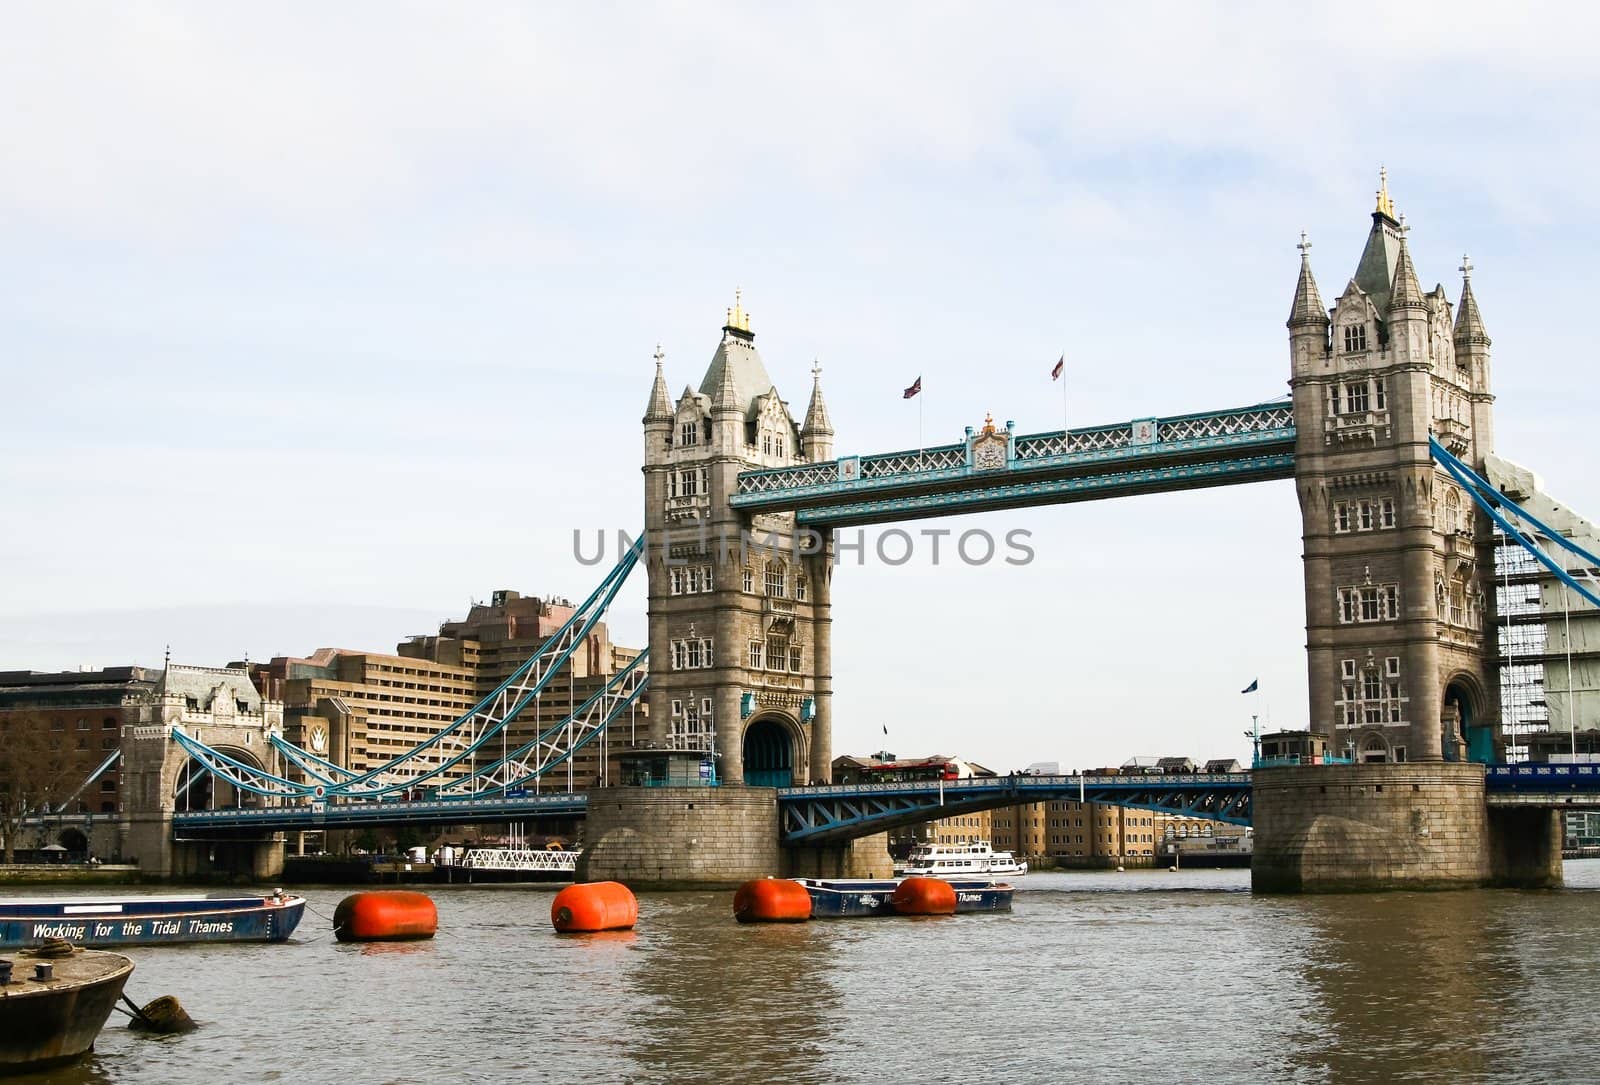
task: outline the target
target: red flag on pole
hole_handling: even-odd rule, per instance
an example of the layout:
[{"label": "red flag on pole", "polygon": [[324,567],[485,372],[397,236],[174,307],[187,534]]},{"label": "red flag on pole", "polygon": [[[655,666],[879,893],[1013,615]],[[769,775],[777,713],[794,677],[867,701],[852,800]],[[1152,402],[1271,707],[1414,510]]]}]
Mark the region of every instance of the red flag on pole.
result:
[{"label": "red flag on pole", "polygon": [[921,379],[919,375],[912,385],[906,388],[903,393],[903,398],[908,399],[912,398],[920,393],[921,389]]},{"label": "red flag on pole", "polygon": [[1052,380],[1059,379],[1064,371],[1064,353],[1055,365],[1051,371]]}]

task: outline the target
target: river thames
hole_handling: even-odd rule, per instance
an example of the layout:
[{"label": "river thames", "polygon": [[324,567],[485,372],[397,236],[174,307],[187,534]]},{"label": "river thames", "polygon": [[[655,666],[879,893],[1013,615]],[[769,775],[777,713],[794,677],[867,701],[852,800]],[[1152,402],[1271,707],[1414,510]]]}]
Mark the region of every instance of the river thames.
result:
[{"label": "river thames", "polygon": [[306,890],[311,907],[290,944],[129,948],[137,966],[126,990],[136,1002],[175,994],[202,1027],[192,1035],[156,1038],[130,1033],[114,1014],[93,1055],[77,1066],[17,1082],[209,1084],[219,1081],[320,1083],[559,1082],[1060,1082],[1546,1082],[1595,1080],[1590,1039],[1600,955],[1600,861],[1568,862],[1566,890],[1257,898],[1249,893],[1247,870],[1027,875],[1009,915],[815,921],[802,925],[742,926],[731,919],[731,891],[642,895],[636,932],[558,937],[549,928],[550,888],[424,887],[438,903],[441,931],[433,942],[342,946],[333,939],[329,917],[348,889]]}]

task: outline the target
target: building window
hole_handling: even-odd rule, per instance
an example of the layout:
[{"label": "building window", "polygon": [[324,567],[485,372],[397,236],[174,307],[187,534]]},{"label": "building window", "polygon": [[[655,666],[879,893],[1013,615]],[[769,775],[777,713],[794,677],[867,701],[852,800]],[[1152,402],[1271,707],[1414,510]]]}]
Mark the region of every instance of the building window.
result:
[{"label": "building window", "polygon": [[700,472],[697,468],[679,472],[679,495],[686,497],[696,496],[698,490],[698,485]]},{"label": "building window", "polygon": [[1366,328],[1364,324],[1350,324],[1343,327],[1344,352],[1363,351],[1367,349],[1367,341]]},{"label": "building window", "polygon": [[1393,528],[1396,524],[1394,501],[1388,497],[1335,502],[1333,509],[1333,528],[1336,533],[1346,533],[1354,531],[1368,531]]},{"label": "building window", "polygon": [[749,642],[749,668],[758,670],[763,668],[763,645],[761,641],[753,640]]},{"label": "building window", "polygon": [[774,438],[774,454],[780,457],[785,456],[785,442],[782,436],[778,436]]},{"label": "building window", "polygon": [[1342,678],[1336,709],[1337,726],[1348,729],[1365,724],[1400,724],[1405,722],[1404,704],[1406,700],[1400,678],[1399,657],[1386,657],[1382,672],[1374,664],[1356,679],[1354,659],[1341,661]]},{"label": "building window", "polygon": [[747,567],[742,573],[742,590],[746,593],[753,593],[753,571]]},{"label": "building window", "polygon": [[791,645],[789,652],[790,671],[796,673],[801,672],[801,648],[797,645]]},{"label": "building window", "polygon": [[765,594],[769,597],[780,598],[786,596],[786,570],[783,564],[778,562],[769,562],[765,569]]},{"label": "building window", "polygon": [[1386,382],[1385,378],[1380,377],[1373,380],[1374,403],[1374,409],[1380,411],[1386,410]]},{"label": "building window", "polygon": [[807,597],[807,583],[805,578],[797,574],[794,583],[794,591],[795,599],[799,601],[805,601]]},{"label": "building window", "polygon": [[1348,624],[1399,620],[1398,585],[1388,585],[1340,588],[1337,592],[1337,609],[1338,619],[1341,624]]},{"label": "building window", "polygon": [[698,426],[695,421],[687,421],[680,424],[680,446],[692,446],[697,444]]},{"label": "building window", "polygon": [[679,595],[684,593],[686,586],[686,570],[679,568],[674,568],[669,571],[670,583],[670,593],[674,595]]},{"label": "building window", "polygon": [[78,730],[85,731],[90,729],[90,724],[88,720],[83,718],[77,720],[76,726]]},{"label": "building window", "polygon": [[769,669],[776,671],[783,671],[788,658],[786,639],[780,636],[768,636],[767,641],[767,660]]}]

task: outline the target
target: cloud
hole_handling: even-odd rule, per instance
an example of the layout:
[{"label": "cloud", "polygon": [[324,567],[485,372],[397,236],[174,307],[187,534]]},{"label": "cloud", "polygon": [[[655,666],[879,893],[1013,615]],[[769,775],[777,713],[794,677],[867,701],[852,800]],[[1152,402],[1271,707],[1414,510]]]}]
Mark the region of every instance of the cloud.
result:
[{"label": "cloud", "polygon": [[1591,161],[1594,123],[1571,92],[1594,85],[1587,50],[1598,16],[1584,9],[1529,12],[1481,4],[1470,14],[1389,5],[1300,12],[1268,6],[1020,7],[992,19],[958,5],[725,9],[702,4],[563,7],[481,4],[464,13],[420,5],[360,4],[320,9],[211,5],[61,6],[14,11],[0,57],[0,90],[19,105],[0,120],[0,206],[86,228],[198,231],[239,214],[358,229],[364,216],[453,193],[498,204],[530,191],[637,203],[710,206],[763,185],[845,193],[864,182],[940,186],[974,170],[996,178],[1124,173],[1209,186],[1211,166],[1236,160],[1306,185],[1370,177],[1376,146],[1412,160],[1414,185],[1451,178],[1511,207],[1593,201],[1559,168],[1529,174],[1464,137],[1491,128],[1517,143],[1568,135],[1542,154],[1567,167]]}]

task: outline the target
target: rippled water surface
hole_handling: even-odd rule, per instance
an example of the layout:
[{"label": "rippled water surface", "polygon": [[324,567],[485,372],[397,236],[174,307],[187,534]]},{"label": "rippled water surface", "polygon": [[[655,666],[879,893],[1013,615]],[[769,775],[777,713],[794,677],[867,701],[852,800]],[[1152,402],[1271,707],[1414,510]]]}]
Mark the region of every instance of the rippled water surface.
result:
[{"label": "rippled water surface", "polygon": [[561,938],[549,929],[550,888],[432,886],[442,930],[433,942],[360,946],[336,944],[328,917],[347,890],[308,890],[312,908],[291,944],[128,949],[138,965],[127,989],[137,1002],[173,993],[204,1027],[185,1037],[150,1038],[128,1032],[115,1014],[93,1056],[77,1067],[17,1082],[85,1083],[784,1082],[1330,1082],[1592,1082],[1589,1040],[1600,955],[1600,860],[1567,864],[1568,890],[1285,898],[1251,896],[1246,870],[1029,875],[1010,915],[842,920],[787,926],[740,926],[731,919],[731,893],[643,894],[636,932]]}]

